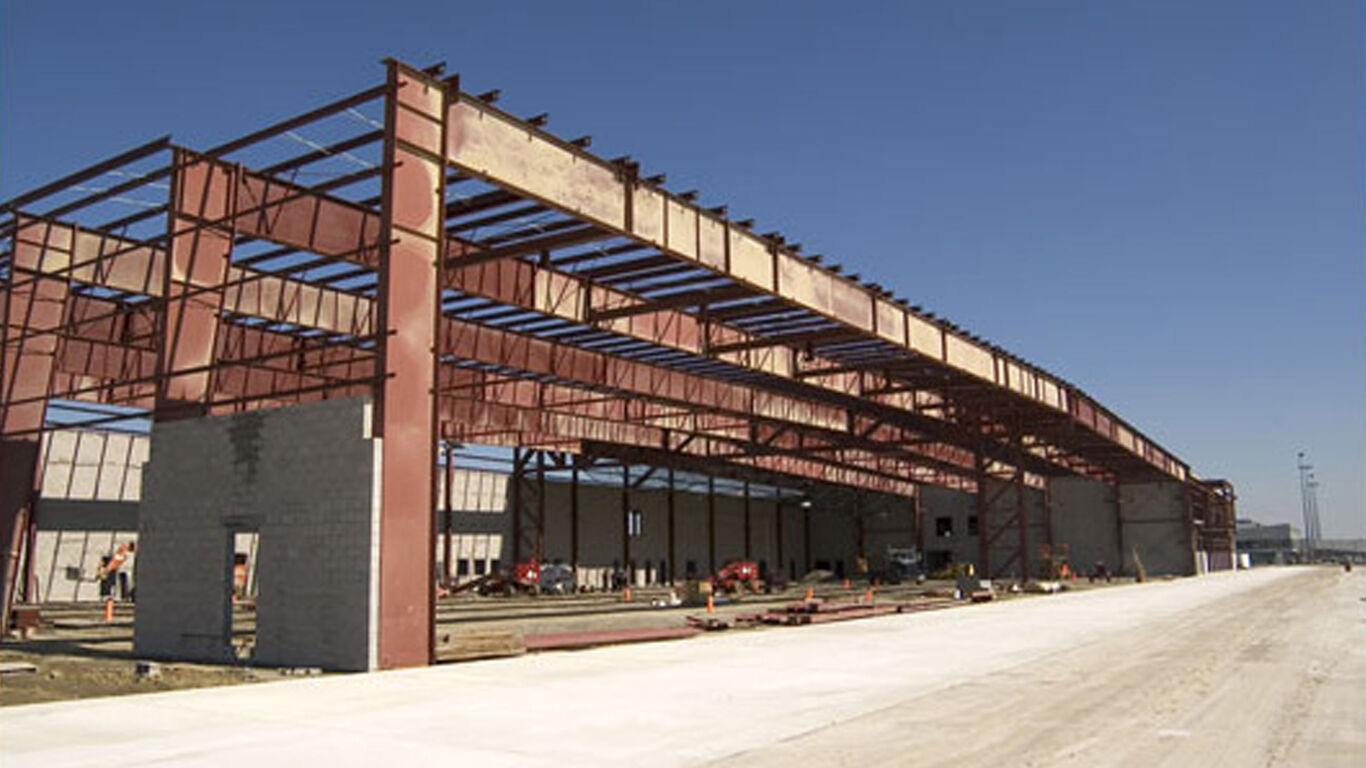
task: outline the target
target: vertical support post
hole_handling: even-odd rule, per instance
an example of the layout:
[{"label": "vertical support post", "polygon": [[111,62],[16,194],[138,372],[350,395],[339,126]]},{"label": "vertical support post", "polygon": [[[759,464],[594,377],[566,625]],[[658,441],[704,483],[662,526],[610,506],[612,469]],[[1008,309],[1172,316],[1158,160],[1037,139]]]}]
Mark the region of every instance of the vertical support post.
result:
[{"label": "vertical support post", "polygon": [[514,566],[521,561],[522,524],[523,510],[523,497],[522,490],[524,470],[528,453],[519,446],[514,446],[513,454],[512,474],[510,480],[510,503],[512,514],[512,532],[511,559]]},{"label": "vertical support post", "polygon": [[922,563],[926,562],[925,545],[925,535],[924,516],[918,486],[915,494],[910,497],[913,532],[916,555]]},{"label": "vertical support post", "polygon": [[1115,502],[1115,518],[1116,528],[1117,558],[1115,562],[1115,575],[1122,575],[1124,571],[1124,561],[1125,557],[1123,504],[1122,491],[1122,486],[1117,480],[1113,487]]},{"label": "vertical support post", "polygon": [[987,459],[980,450],[975,454],[976,470],[976,481],[975,510],[978,518],[979,574],[982,578],[990,578],[990,537],[989,532],[991,528],[990,505],[987,486]]},{"label": "vertical support post", "polygon": [[23,555],[24,568],[21,586],[21,600],[28,605],[41,602],[36,572],[36,561],[38,526],[38,519],[41,512],[38,501],[41,495],[42,473],[45,461],[41,458],[37,463],[35,474],[35,490],[32,511],[28,516]]},{"label": "vertical support post", "polygon": [[5,302],[0,344],[0,553],[4,557],[0,577],[0,633],[7,631],[20,575],[20,558],[33,559],[33,549],[28,544],[38,500],[42,477],[41,438],[68,295],[67,279],[44,274],[70,268],[76,233],[73,228],[32,221],[20,216],[14,237],[10,279],[5,285]]},{"label": "vertical support post", "polygon": [[[1051,494],[1052,483],[1046,477],[1043,490],[1043,511],[1045,530],[1045,542],[1051,557],[1056,561],[1057,556],[1055,552],[1056,543],[1053,516],[1052,493]],[[1055,574],[1049,574],[1050,578]]]},{"label": "vertical support post", "polygon": [[812,533],[811,516],[811,503],[809,498],[802,502],[803,516],[803,548],[804,566],[803,575],[810,572],[812,568],[811,533]]},{"label": "vertical support post", "polygon": [[707,485],[707,504],[708,522],[707,526],[708,536],[708,564],[710,573],[715,573],[717,568],[716,557],[716,534],[715,480],[713,476],[708,476]]},{"label": "vertical support post", "polygon": [[449,440],[444,443],[445,458],[444,474],[443,511],[443,583],[450,585],[452,578],[452,543],[453,509],[454,451],[455,442]]},{"label": "vertical support post", "polygon": [[867,556],[866,549],[866,541],[865,520],[863,512],[866,500],[864,494],[860,491],[855,491],[855,498],[856,502],[854,506],[856,535],[856,556],[858,560],[865,561]]},{"label": "vertical support post", "polygon": [[788,569],[785,556],[784,535],[784,519],[786,512],[786,506],[780,490],[774,504],[775,515],[774,530],[776,563],[773,567],[780,573],[787,573]]},{"label": "vertical support post", "polygon": [[744,481],[743,486],[743,555],[746,560],[751,559],[752,555],[751,492],[749,481]]},{"label": "vertical support post", "polygon": [[571,567],[577,582],[580,557],[579,512],[579,468],[576,463],[571,472],[570,505],[570,550]]},{"label": "vertical support post", "polygon": [[622,468],[621,516],[621,558],[622,568],[627,576],[627,584],[634,584],[634,570],[630,564],[631,549],[630,544],[630,465],[623,463]]},{"label": "vertical support post", "polygon": [[444,255],[445,145],[446,115],[450,99],[443,82],[389,59],[385,108],[384,170],[381,195],[380,269],[377,299],[379,380],[373,433],[381,439],[377,664],[384,668],[424,665],[432,661],[434,640],[433,513],[435,506],[435,455],[437,438],[436,361],[441,259]]},{"label": "vertical support post", "polygon": [[676,573],[676,505],[675,472],[673,467],[669,467],[667,471],[668,488],[667,495],[667,522],[668,526],[667,539],[667,571],[664,575],[671,586],[675,583]]},{"label": "vertical support post", "polygon": [[1183,486],[1184,519],[1191,565],[1193,574],[1200,575],[1199,560],[1194,521],[1194,506],[1193,495],[1195,491],[1194,485],[1189,481]]},{"label": "vertical support post", "polygon": [[1018,533],[1019,554],[1021,565],[1021,582],[1028,582],[1031,578],[1031,562],[1028,544],[1027,486],[1025,484],[1024,472],[1023,468],[1017,468],[1015,475],[1016,514]]},{"label": "vertical support post", "polygon": [[537,514],[535,533],[535,546],[533,556],[538,564],[544,561],[544,550],[546,498],[545,461],[545,450],[538,450],[536,454]]}]

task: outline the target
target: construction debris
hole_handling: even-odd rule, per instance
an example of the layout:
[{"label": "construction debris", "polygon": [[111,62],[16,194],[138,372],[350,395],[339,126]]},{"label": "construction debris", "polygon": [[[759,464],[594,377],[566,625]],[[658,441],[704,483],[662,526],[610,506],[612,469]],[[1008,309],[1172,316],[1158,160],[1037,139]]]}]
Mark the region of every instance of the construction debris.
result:
[{"label": "construction debris", "polygon": [[521,655],[528,651],[521,635],[513,632],[484,632],[486,633],[444,634],[439,637],[435,653],[437,660],[444,662],[463,661]]},{"label": "construction debris", "polygon": [[730,628],[730,623],[724,620],[713,617],[701,617],[690,615],[685,617],[685,623],[689,627],[705,631],[722,631]]},{"label": "construction debris", "polygon": [[880,603],[868,600],[852,602],[832,603],[820,600],[806,600],[757,614],[747,614],[735,617],[737,623],[795,626],[850,620],[897,613],[909,613],[951,607],[953,603],[952,599],[932,598],[900,603]]},{"label": "construction debris", "polygon": [[698,630],[688,627],[682,628],[637,628],[610,630],[537,634],[525,635],[524,640],[527,651],[566,650],[582,649],[615,644],[687,638],[697,634]]}]

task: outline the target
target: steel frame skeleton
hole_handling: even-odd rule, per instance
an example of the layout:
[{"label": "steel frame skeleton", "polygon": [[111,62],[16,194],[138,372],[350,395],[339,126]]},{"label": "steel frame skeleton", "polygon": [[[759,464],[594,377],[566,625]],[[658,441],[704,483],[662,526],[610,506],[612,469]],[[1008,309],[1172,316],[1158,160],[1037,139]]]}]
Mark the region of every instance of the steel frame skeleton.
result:
[{"label": "steel frame skeleton", "polygon": [[[4,621],[14,599],[32,597],[20,570],[34,529],[41,434],[50,428],[49,403],[89,402],[112,409],[81,422],[91,426],[127,419],[130,407],[155,420],[169,420],[364,394],[375,401],[373,433],[381,437],[380,664],[385,667],[428,663],[432,656],[437,450],[441,440],[513,446],[543,481],[546,459],[577,474],[584,456],[803,488],[818,482],[910,497],[925,483],[983,494],[985,476],[1011,477],[1019,496],[1055,475],[1078,474],[1110,482],[1176,481],[1188,485],[1194,547],[1231,537],[1231,486],[1197,480],[1183,463],[1069,383],[813,256],[781,237],[696,203],[696,192],[673,193],[629,158],[604,159],[545,130],[545,115],[523,121],[460,89],[459,77],[388,60],[386,82],[200,153],[163,137],[4,203],[1,222],[0,521],[4,560]],[[545,513],[518,503],[514,546],[539,552]],[[1030,570],[1020,511],[1021,566]],[[300,154],[280,151],[292,141],[309,147]],[[544,504],[543,484],[527,497]],[[448,510],[444,560],[450,562]]]}]

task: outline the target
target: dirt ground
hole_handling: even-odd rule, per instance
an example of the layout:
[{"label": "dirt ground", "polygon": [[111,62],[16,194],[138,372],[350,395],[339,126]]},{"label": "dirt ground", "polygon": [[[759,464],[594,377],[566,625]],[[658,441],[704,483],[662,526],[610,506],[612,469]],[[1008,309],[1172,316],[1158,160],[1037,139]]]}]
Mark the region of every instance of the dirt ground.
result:
[{"label": "dirt ground", "polygon": [[[100,604],[44,606],[43,625],[30,639],[5,641],[0,647],[0,662],[25,662],[36,666],[36,671],[0,675],[0,707],[83,698],[261,682],[295,676],[317,674],[317,670],[279,669],[251,665],[248,660],[236,665],[160,663],[157,676],[137,675],[137,660],[132,648],[132,605],[119,604],[111,623],[105,623]],[[468,595],[439,601],[437,609],[439,645],[457,646],[467,639],[472,648],[493,648],[493,656],[506,644],[489,642],[489,638],[508,638],[513,646],[526,634],[556,633],[645,628],[674,628],[682,626],[686,616],[705,614],[703,607],[654,608],[652,601],[668,599],[667,588],[637,589],[629,605],[615,594],[499,598]],[[715,617],[729,621],[742,614],[759,612],[804,598],[808,584],[794,584],[779,594],[751,595],[716,606]],[[911,601],[929,594],[951,594],[953,585],[945,581],[879,588],[877,601]],[[811,584],[817,598],[837,602],[860,599],[868,585],[859,583],[848,589],[837,583]],[[249,642],[253,626],[250,611],[239,610],[237,624],[243,631],[237,642]],[[1084,581],[1069,585],[1073,590],[1097,587]],[[1017,597],[1006,593],[1000,599]]]},{"label": "dirt ground", "polygon": [[37,671],[4,674],[0,679],[0,707],[92,697],[228,685],[279,679],[295,672],[242,666],[181,663],[158,663],[155,675],[137,675],[137,660],[132,651],[132,606],[120,606],[112,623],[105,624],[101,605],[54,606],[44,611],[44,625],[31,639],[6,641],[0,648],[0,661],[33,664]]}]

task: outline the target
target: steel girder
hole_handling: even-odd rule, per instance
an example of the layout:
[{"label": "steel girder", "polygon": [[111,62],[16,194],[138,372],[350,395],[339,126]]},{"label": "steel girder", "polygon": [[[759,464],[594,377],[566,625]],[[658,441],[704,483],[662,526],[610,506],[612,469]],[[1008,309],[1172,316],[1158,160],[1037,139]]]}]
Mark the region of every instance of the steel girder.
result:
[{"label": "steel girder", "polygon": [[[602,159],[459,90],[458,80],[390,61],[386,83],[198,154],[160,139],[6,203],[0,233],[13,247],[0,257],[4,327],[0,412],[6,483],[0,497],[9,595],[38,467],[28,455],[44,425],[46,399],[60,397],[146,406],[160,419],[362,393],[373,393],[384,454],[380,654],[386,667],[420,662],[430,650],[430,574],[398,546],[429,539],[438,436],[620,453],[661,463],[703,462],[805,482],[822,480],[905,494],[928,482],[975,490],[984,471],[1037,486],[1045,475],[1072,472],[1108,478],[1189,478],[1184,465],[1065,382],[797,252],[776,234],[764,235],[640,176],[638,164]],[[379,98],[385,103],[384,124],[253,170],[227,158]],[[62,219],[162,178],[172,182],[167,204],[91,227]],[[379,160],[308,188],[280,176],[379,143]],[[36,213],[23,213],[50,196],[109,172],[128,180]],[[165,235],[131,238],[119,229],[165,218]],[[341,191],[370,180],[380,183],[379,195],[347,200]],[[130,172],[130,164],[167,153],[168,166]],[[457,184],[484,188],[453,201],[445,189]],[[238,247],[255,242],[279,243],[276,250],[245,254]]]}]

